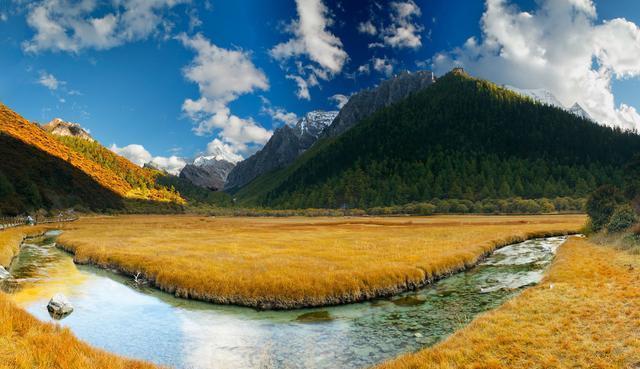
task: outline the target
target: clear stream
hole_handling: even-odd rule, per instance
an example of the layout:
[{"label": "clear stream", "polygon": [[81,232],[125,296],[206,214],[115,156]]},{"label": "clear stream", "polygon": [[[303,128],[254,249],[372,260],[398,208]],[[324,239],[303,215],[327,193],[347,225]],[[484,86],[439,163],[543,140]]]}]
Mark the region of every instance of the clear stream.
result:
[{"label": "clear stream", "polygon": [[71,256],[55,247],[55,232],[41,238],[26,241],[10,270],[15,280],[4,284],[4,289],[11,293],[13,300],[40,320],[52,321],[46,309],[47,301],[57,292],[65,293],[76,310],[58,324],[69,328],[81,339],[97,347],[122,355],[182,369],[271,368],[362,368],[434,344],[468,323],[478,314],[497,307],[529,286],[540,281],[558,246],[565,242],[565,237],[532,240],[499,249],[473,269],[451,276],[423,289],[391,298],[341,306],[290,311],[260,312],[249,308],[222,306],[176,298],[152,288],[137,289],[129,279],[114,273],[91,267],[74,265]]}]

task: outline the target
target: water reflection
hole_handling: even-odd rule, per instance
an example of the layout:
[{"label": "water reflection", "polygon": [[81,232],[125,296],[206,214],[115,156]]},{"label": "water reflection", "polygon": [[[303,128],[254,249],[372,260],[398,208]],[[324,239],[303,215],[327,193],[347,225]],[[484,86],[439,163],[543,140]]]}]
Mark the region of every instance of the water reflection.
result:
[{"label": "water reflection", "polygon": [[259,312],[252,309],[228,306],[221,306],[179,299],[153,289],[139,290],[128,286],[125,278],[96,268],[74,265],[69,255],[53,247],[51,238],[45,238],[24,248],[10,272],[20,281],[13,292],[13,300],[40,319],[46,321],[50,319],[45,307],[50,297],[57,292],[66,293],[75,308],[74,313],[59,324],[71,328],[77,336],[93,345],[119,354],[186,369],[235,368],[361,368],[437,342],[470,321],[477,314],[496,307],[521,291],[523,287],[538,282],[564,237],[530,241],[501,249],[474,269],[445,279],[427,288],[393,298],[329,308],[278,312]]}]

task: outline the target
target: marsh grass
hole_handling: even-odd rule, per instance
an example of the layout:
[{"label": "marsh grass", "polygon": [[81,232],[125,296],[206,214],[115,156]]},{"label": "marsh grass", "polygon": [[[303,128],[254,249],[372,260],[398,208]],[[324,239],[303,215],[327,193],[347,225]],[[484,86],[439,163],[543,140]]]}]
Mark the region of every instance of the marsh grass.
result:
[{"label": "marsh grass", "polygon": [[422,218],[223,218],[181,216],[131,216],[87,218],[66,226],[57,243],[74,254],[75,262],[93,264],[107,268],[115,268],[129,275],[140,273],[153,285],[176,296],[226,304],[234,304],[269,309],[283,309],[341,304],[391,295],[419,287],[436,279],[469,267],[497,247],[535,237],[575,232],[585,223],[585,217],[581,215],[559,216],[449,216]]},{"label": "marsh grass", "polygon": [[529,289],[497,309],[480,316],[469,325],[436,346],[414,354],[410,354],[381,365],[375,369],[462,368],[483,368],[508,369],[517,368],[537,369],[548,368],[636,368],[640,366],[640,258],[616,247],[595,245],[586,240],[573,238],[560,248],[557,256],[548,274],[538,286]]}]

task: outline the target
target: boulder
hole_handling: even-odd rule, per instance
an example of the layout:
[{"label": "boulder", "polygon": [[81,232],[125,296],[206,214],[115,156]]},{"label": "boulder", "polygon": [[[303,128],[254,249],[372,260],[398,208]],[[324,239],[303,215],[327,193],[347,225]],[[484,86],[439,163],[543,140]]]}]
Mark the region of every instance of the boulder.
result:
[{"label": "boulder", "polygon": [[47,306],[47,309],[51,317],[55,319],[62,319],[69,315],[74,311],[73,307],[66,297],[62,294],[58,293],[52,297]]},{"label": "boulder", "polygon": [[0,266],[0,280],[4,280],[7,279],[11,277],[11,274],[2,266]]}]

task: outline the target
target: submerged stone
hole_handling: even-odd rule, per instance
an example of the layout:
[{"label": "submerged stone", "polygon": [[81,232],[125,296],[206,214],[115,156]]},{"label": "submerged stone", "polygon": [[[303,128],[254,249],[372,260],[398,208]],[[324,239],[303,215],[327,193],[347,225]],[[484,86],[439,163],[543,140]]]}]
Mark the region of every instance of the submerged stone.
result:
[{"label": "submerged stone", "polygon": [[420,298],[416,296],[406,296],[394,300],[392,301],[395,305],[400,306],[416,306],[424,304],[427,300]]},{"label": "submerged stone", "polygon": [[53,296],[47,305],[47,309],[51,317],[58,320],[65,318],[73,312],[73,307],[66,297],[62,294],[58,293]]},{"label": "submerged stone", "polygon": [[306,323],[311,323],[324,322],[333,320],[333,319],[328,311],[316,311],[318,312],[313,312],[307,313],[300,315],[296,318],[296,321]]}]

